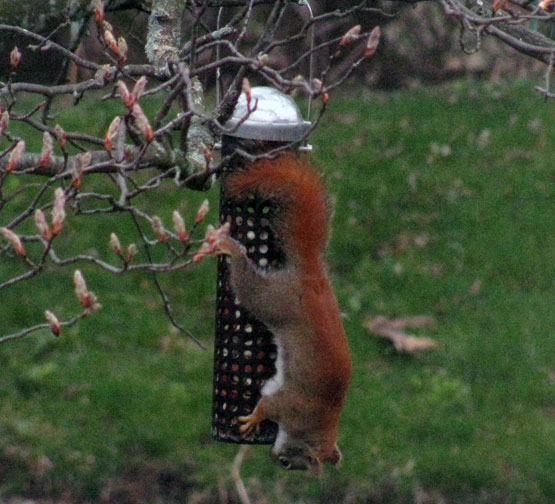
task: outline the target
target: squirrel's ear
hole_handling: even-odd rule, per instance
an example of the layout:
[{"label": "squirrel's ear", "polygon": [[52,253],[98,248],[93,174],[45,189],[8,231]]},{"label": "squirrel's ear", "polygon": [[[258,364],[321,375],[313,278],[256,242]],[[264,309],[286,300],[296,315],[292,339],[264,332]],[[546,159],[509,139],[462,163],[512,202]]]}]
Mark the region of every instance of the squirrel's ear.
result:
[{"label": "squirrel's ear", "polygon": [[337,445],[336,443],[334,447],[332,454],[325,460],[334,466],[338,465],[342,459],[342,455]]}]

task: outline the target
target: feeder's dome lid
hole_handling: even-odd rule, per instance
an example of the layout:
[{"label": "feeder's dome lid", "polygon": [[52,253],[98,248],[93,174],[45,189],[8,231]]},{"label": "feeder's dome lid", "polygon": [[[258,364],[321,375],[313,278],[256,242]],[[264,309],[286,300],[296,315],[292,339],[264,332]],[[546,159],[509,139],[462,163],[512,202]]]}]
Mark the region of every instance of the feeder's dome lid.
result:
[{"label": "feeder's dome lid", "polygon": [[251,88],[251,110],[256,104],[256,108],[249,116],[245,92],[241,93],[232,116],[225,124],[224,134],[229,136],[255,140],[278,141],[284,142],[301,140],[310,129],[311,123],[304,120],[298,107],[293,98],[271,87],[260,86]]}]

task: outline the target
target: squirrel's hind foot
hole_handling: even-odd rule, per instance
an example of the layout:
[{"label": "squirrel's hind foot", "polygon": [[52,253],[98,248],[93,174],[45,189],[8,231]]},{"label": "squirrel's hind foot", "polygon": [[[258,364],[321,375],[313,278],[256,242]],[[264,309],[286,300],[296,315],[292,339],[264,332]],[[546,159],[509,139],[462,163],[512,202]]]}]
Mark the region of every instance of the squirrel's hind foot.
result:
[{"label": "squirrel's hind foot", "polygon": [[257,404],[254,410],[250,415],[238,417],[238,421],[242,423],[239,428],[244,437],[247,437],[252,434],[252,433],[266,417],[264,402],[264,398],[260,399]]}]

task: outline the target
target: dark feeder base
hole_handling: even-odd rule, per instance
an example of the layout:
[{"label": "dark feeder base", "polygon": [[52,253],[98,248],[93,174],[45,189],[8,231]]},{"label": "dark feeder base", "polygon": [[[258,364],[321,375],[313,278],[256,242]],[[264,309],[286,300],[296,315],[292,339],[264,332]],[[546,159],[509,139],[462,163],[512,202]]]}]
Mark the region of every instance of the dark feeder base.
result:
[{"label": "dark feeder base", "polygon": [[[261,396],[260,391],[265,382],[275,374],[276,347],[272,341],[272,335],[265,325],[239,304],[229,282],[229,257],[219,256],[218,273],[213,395],[212,434],[214,439],[223,442],[253,444],[272,444],[277,436],[277,424],[270,421],[263,421],[257,430],[247,438],[243,437],[239,430],[240,423],[236,417],[251,414]],[[249,257],[261,268],[274,269],[283,265],[285,258],[276,243],[276,239],[269,225],[277,210],[271,202],[252,195],[242,201],[228,200],[222,190],[220,204],[220,223],[230,222],[230,235],[245,245]],[[234,148],[239,147],[251,153],[264,152],[283,144],[275,142],[257,142],[228,137],[224,137],[222,152],[224,156],[232,152]],[[230,164],[227,173],[241,168],[241,159],[236,156],[237,161]]]}]

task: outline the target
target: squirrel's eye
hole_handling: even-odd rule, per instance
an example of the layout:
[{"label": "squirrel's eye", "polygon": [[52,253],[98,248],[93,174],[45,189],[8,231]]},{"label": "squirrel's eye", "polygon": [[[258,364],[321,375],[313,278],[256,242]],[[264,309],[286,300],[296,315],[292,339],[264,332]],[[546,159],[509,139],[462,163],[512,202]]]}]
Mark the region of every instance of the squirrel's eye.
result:
[{"label": "squirrel's eye", "polygon": [[279,458],[279,462],[281,466],[285,469],[289,469],[291,465],[289,460],[286,457],[282,456],[280,457]]}]

